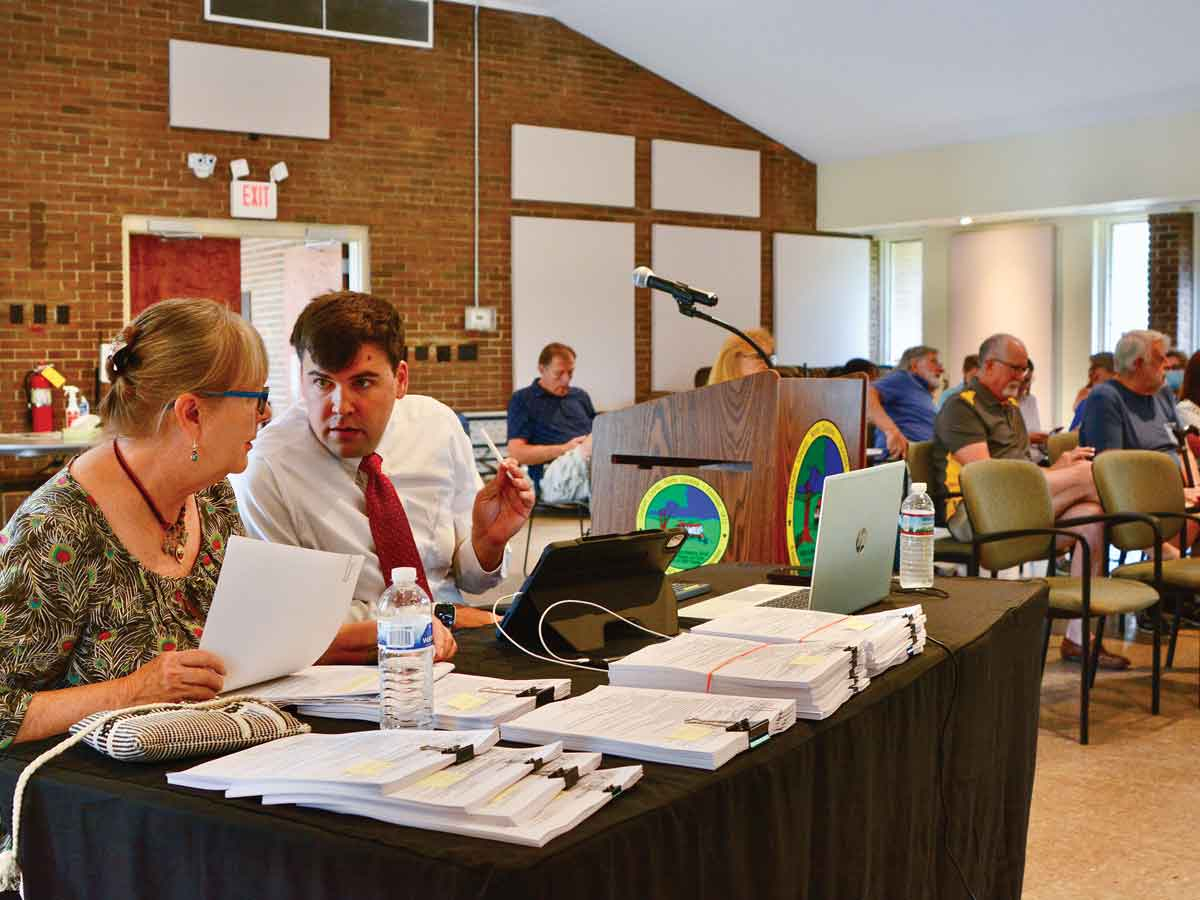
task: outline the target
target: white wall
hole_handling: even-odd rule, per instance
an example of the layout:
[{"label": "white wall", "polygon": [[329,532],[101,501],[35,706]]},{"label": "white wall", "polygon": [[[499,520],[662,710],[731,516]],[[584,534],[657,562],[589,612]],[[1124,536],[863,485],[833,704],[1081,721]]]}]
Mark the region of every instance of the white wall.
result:
[{"label": "white wall", "polygon": [[[1097,220],[1092,217],[1069,217],[1044,221],[1056,228],[1056,283],[1052,331],[1052,364],[1044,375],[1053,374],[1054,390],[1043,390],[1039,403],[1043,426],[1069,425],[1075,393],[1086,380],[1088,358],[1091,352],[1093,252],[1092,239]],[[894,229],[879,236],[886,240],[921,239],[924,245],[923,284],[923,342],[940,349],[948,383],[955,384],[960,380],[962,356],[978,348],[952,348],[950,340],[951,303],[949,282],[950,242],[953,235],[969,230],[963,228]]]},{"label": "white wall", "polygon": [[1200,111],[999,140],[948,146],[926,150],[821,165],[818,169],[818,228],[825,230],[869,230],[904,224],[949,224],[964,216],[1006,215],[1009,219],[1026,218],[1033,214],[1058,215],[1083,207],[1106,204],[1132,204],[1139,209],[1149,202],[1182,202],[1200,198]]},{"label": "white wall", "polygon": [[[1041,414],[1053,406],[1051,399],[1056,380],[1050,362],[1056,355],[1054,345],[1054,320],[1056,281],[1056,235],[1054,225],[1026,224],[1001,228],[972,230],[952,235],[950,243],[950,307],[949,312],[950,358],[961,360],[991,334],[1008,331],[1022,340],[1036,366],[1033,390]],[[1040,415],[1043,425],[1050,420],[1050,415]]]}]

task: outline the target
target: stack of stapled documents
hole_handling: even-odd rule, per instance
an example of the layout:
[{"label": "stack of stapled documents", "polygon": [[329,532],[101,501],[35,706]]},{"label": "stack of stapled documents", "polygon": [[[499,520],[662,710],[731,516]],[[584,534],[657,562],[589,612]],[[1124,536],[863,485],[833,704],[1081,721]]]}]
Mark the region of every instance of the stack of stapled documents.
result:
[{"label": "stack of stapled documents", "polygon": [[799,643],[776,643],[689,633],[644,648],[609,665],[610,684],[632,687],[659,688],[717,694],[794,699],[798,718],[823,719],[835,712],[842,704],[869,683],[860,639],[838,641],[810,640]]},{"label": "stack of stapled documents", "polygon": [[[453,665],[445,662],[434,664],[434,728],[454,730],[491,728],[546,703],[570,695],[571,683],[569,678],[509,680],[451,672]],[[269,700],[279,705],[295,706],[302,715],[376,722],[380,721],[379,674],[376,666],[313,666],[294,675],[245,688],[238,692]]]},{"label": "stack of stapled documents", "polygon": [[452,732],[404,730],[373,731],[339,735],[306,734],[262,744],[167,776],[171,784],[224,791],[227,797],[261,797],[264,804],[292,804],[373,818],[397,824],[539,846],[573,827],[641,777],[640,765],[600,771],[599,753],[563,754],[560,742],[529,748],[496,748],[498,733],[493,730]]},{"label": "stack of stapled documents", "polygon": [[637,759],[714,770],[738,754],[795,724],[796,706],[794,700],[712,695],[690,692],[610,686],[600,686],[580,696],[544,706],[500,726],[504,740],[534,744],[560,740],[566,749],[607,753]]},{"label": "stack of stapled documents", "polygon": [[752,606],[720,616],[692,629],[692,633],[738,638],[768,643],[799,643],[810,641],[856,644],[863,648],[867,675],[873,677],[923,651],[925,642],[925,616],[920,605],[870,614],[849,616],[818,611]]}]

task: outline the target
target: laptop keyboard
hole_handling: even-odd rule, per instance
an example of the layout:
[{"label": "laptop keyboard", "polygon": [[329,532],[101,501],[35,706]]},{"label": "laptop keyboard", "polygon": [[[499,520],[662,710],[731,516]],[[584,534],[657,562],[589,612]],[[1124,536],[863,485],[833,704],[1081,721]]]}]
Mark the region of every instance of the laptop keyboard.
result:
[{"label": "laptop keyboard", "polygon": [[810,601],[811,589],[806,587],[756,605],[763,607],[797,609],[806,610],[810,608]]}]

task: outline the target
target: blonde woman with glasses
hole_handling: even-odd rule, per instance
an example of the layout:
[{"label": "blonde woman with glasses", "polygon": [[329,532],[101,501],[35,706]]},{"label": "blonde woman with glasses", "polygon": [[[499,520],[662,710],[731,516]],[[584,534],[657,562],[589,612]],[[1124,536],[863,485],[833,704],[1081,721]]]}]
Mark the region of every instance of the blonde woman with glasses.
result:
[{"label": "blonde woman with glasses", "polygon": [[243,318],[210,300],[169,300],[151,306],[126,327],[105,364],[112,386],[101,407],[107,438],[74,459],[29,497],[0,533],[0,747],[57,734],[92,712],[153,702],[210,699],[221,690],[224,672],[220,658],[198,648],[229,537],[243,532],[227,474],[244,470],[258,427],[271,417],[266,388],[267,358],[261,338]]}]

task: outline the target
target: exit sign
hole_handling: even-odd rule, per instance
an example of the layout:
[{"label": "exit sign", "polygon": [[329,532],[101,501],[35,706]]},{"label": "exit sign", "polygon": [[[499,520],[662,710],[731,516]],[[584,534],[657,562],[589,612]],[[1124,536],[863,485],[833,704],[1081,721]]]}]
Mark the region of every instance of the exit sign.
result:
[{"label": "exit sign", "polygon": [[277,185],[272,182],[263,182],[239,180],[235,179],[230,184],[230,211],[232,217],[267,219],[277,219]]}]

